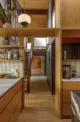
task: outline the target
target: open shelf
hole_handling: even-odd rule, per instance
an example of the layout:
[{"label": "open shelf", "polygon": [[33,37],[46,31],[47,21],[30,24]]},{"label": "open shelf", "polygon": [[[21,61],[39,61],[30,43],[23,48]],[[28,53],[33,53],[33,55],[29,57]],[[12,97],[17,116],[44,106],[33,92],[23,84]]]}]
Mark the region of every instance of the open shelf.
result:
[{"label": "open shelf", "polygon": [[61,36],[59,35],[60,33],[60,29],[58,28],[0,28],[0,36],[8,36],[6,37],[11,36],[27,36],[28,37],[30,36],[33,37],[31,36],[36,37],[52,37]]},{"label": "open shelf", "polygon": [[0,45],[0,48],[14,48],[12,49],[19,48],[23,48],[23,46],[17,45]]},{"label": "open shelf", "polygon": [[0,62],[19,62],[24,60],[7,60],[3,59],[5,60],[0,60]]}]

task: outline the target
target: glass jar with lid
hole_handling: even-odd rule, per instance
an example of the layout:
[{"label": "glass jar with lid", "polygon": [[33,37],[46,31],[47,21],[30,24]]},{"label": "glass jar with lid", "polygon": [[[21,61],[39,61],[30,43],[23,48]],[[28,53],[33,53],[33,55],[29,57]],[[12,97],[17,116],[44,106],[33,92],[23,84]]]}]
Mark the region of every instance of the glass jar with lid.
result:
[{"label": "glass jar with lid", "polygon": [[13,55],[13,60],[18,60],[19,58],[19,54],[17,50],[14,50]]},{"label": "glass jar with lid", "polygon": [[8,50],[8,59],[12,59],[12,51],[10,50]]}]

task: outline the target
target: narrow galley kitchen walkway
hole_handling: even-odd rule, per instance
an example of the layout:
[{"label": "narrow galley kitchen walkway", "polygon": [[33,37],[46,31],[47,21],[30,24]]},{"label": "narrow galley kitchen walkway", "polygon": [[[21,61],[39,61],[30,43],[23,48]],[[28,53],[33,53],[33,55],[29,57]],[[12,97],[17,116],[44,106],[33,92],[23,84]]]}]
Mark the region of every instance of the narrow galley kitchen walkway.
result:
[{"label": "narrow galley kitchen walkway", "polygon": [[42,81],[44,80],[34,80],[36,81],[31,81],[31,91],[30,93],[25,95],[25,106],[24,111],[23,109],[19,116],[17,122],[71,122],[71,120],[60,120],[60,119],[56,117],[55,111],[54,96],[55,95],[51,95],[49,90],[48,85],[46,80]]}]

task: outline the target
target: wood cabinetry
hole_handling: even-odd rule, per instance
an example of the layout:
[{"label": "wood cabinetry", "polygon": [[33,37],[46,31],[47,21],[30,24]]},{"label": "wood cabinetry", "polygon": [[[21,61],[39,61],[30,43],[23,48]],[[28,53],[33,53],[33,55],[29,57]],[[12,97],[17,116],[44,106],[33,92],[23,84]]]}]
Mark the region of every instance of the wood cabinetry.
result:
[{"label": "wood cabinetry", "polygon": [[80,90],[80,82],[76,81],[75,82],[71,81],[71,83],[68,79],[68,81],[64,82],[66,81],[62,81],[62,91],[61,104],[62,108],[61,106],[62,110],[62,117],[65,118],[71,118],[72,114],[71,103],[71,91],[74,90]]},{"label": "wood cabinetry", "polygon": [[63,90],[62,93],[62,102],[65,103],[71,103],[71,91],[69,90]]},{"label": "wood cabinetry", "polygon": [[14,85],[11,89],[8,89],[10,90],[1,97],[0,98],[0,122],[6,122],[4,121],[9,122],[15,122],[18,115],[20,111],[23,107],[24,102],[23,98],[24,100],[23,95],[24,97],[23,88],[23,80],[22,78],[19,82],[18,81],[16,85],[15,83],[15,87]]},{"label": "wood cabinetry", "polygon": [[[66,117],[64,118],[71,117],[72,112],[71,111],[71,96],[70,94],[72,90],[80,90],[80,82],[75,81],[75,82],[70,81],[66,82],[62,81],[62,76],[63,78],[62,71],[63,66],[62,64],[64,59],[63,50],[64,52],[66,47],[67,52],[68,52],[66,61],[75,62],[80,61],[80,56],[79,52],[80,52],[78,49],[79,49],[80,37],[80,24],[79,19],[80,21],[80,14],[79,16],[80,11],[79,7],[80,5],[80,1],[78,0],[56,0],[55,3],[56,19],[56,27],[59,27],[61,31],[60,38],[56,38],[55,55],[56,70],[55,81],[56,85],[55,89],[56,87],[56,103],[57,109],[56,109],[59,116],[61,118]],[[66,42],[68,46],[63,47],[63,44]],[[73,43],[75,44],[72,44]]]},{"label": "wood cabinetry", "polygon": [[61,102],[62,106],[61,104],[62,108],[62,117],[64,118],[68,117],[66,118],[71,117],[72,113],[71,106],[71,91],[69,90],[65,90],[63,91],[62,92],[62,98]]},{"label": "wood cabinetry", "polygon": [[71,117],[72,113],[71,107],[71,103],[62,103],[62,117],[64,118],[68,117],[67,118]]},{"label": "wood cabinetry", "polygon": [[[62,54],[63,61],[65,56],[64,55],[64,51],[66,51],[66,60],[79,60],[80,58],[80,43],[65,43],[63,42],[62,48],[62,52],[63,56]],[[74,50],[74,54],[73,52]]]}]

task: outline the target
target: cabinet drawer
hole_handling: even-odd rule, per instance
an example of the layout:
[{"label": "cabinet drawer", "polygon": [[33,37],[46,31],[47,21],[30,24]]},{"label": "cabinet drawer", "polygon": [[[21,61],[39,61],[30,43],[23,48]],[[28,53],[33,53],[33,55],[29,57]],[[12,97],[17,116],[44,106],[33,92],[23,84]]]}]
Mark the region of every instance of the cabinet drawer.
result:
[{"label": "cabinet drawer", "polygon": [[[10,118],[12,117],[14,112],[22,98],[22,88],[20,88],[16,94],[11,100],[7,106],[5,108],[0,114],[0,122],[9,122]],[[21,105],[20,108],[21,110]]]},{"label": "cabinet drawer", "polygon": [[0,98],[0,112],[3,110],[10,101],[14,96],[16,93],[20,88],[21,86],[22,88],[22,81],[19,81],[16,85],[11,88],[5,95]]},{"label": "cabinet drawer", "polygon": [[69,103],[71,103],[71,91],[62,91],[62,102]]},{"label": "cabinet drawer", "polygon": [[69,103],[62,103],[62,117],[63,117],[67,118],[72,116],[71,104]]},{"label": "cabinet drawer", "polygon": [[[67,82],[62,82],[62,89],[65,90],[80,90],[80,82],[75,82],[77,81],[74,82],[70,81],[72,82],[67,81],[69,82],[65,81]],[[75,86],[76,86],[76,87],[75,88]]]}]

